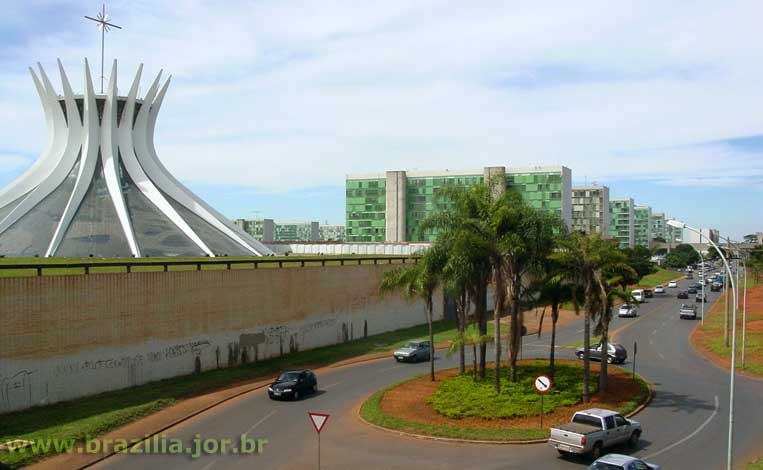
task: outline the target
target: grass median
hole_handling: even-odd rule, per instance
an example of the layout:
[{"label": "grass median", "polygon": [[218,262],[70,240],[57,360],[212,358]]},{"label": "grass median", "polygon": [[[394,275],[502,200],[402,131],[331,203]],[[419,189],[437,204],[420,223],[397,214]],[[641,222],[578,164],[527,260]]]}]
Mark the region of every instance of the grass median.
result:
[{"label": "grass median", "polygon": [[666,285],[669,281],[677,279],[684,275],[680,272],[666,269],[658,267],[656,272],[645,276],[638,282],[638,287],[648,288],[652,288],[658,285]]},{"label": "grass median", "polygon": [[430,382],[428,373],[379,390],[368,398],[360,408],[360,416],[368,423],[395,431],[427,436],[465,440],[508,442],[518,442],[548,438],[550,425],[568,421],[574,412],[583,408],[599,407],[617,410],[623,414],[632,413],[649,398],[649,387],[639,376],[634,383],[628,372],[618,367],[610,368],[610,391],[598,395],[596,376],[592,374],[592,403],[586,404],[581,403],[582,381],[582,365],[574,361],[558,361],[554,389],[544,397],[543,411],[544,425],[540,424],[540,396],[531,385],[536,375],[547,372],[547,362],[543,360],[526,360],[519,363],[518,382],[512,383],[506,379],[506,366],[501,369],[501,394],[495,394],[492,387],[493,369],[487,369],[486,378],[474,381],[469,373],[460,376],[455,368],[438,372],[436,382]]},{"label": "grass median", "polygon": [[[49,439],[70,439],[83,440],[87,437],[95,437],[172,405],[184,399],[245,381],[267,377],[287,368],[323,366],[367,354],[380,353],[392,350],[411,340],[425,337],[429,332],[426,324],[351,341],[341,344],[288,354],[281,357],[255,362],[238,367],[217,369],[191,375],[176,377],[129,388],[51,405],[36,407],[27,410],[0,415],[0,443],[18,439],[30,440]],[[8,453],[0,450],[0,467],[16,468],[41,459],[50,454]],[[454,322],[435,322],[434,327],[436,342],[451,340],[457,334]]]}]

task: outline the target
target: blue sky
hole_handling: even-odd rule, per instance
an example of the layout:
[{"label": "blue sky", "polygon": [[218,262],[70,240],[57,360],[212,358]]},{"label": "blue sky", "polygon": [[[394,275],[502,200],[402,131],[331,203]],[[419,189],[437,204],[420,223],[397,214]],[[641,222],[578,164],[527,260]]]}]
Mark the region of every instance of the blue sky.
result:
[{"label": "blue sky", "polygon": [[[142,92],[160,69],[174,76],[159,119],[156,141],[160,157],[181,180],[228,216],[344,222],[344,175],[399,169],[472,168],[486,166],[566,165],[572,169],[574,183],[597,182],[610,185],[613,197],[628,197],[697,226],[711,226],[737,237],[763,228],[758,201],[763,200],[763,100],[758,18],[763,17],[763,4],[755,1],[639,2],[485,1],[474,4],[452,1],[228,1],[224,2],[123,0],[108,3],[112,19],[125,29],[108,34],[106,57],[119,59],[119,87],[125,92],[139,63],[145,64]],[[27,68],[40,61],[58,85],[54,60],[61,57],[75,89],[81,89],[83,58],[89,57],[95,75],[99,66],[99,32],[81,16],[97,14],[99,2],[32,0],[7,4],[0,20],[0,186],[10,181],[32,163],[45,144],[45,123]]]}]

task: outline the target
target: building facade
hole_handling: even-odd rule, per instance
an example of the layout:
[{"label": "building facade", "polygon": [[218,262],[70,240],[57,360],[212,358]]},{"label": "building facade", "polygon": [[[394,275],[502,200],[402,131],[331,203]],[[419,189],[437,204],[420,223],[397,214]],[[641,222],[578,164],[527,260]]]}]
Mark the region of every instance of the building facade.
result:
[{"label": "building facade", "polygon": [[686,238],[686,242],[692,244],[701,244],[699,243],[707,244],[709,239],[710,240],[717,244],[720,243],[719,235],[719,231],[717,229],[709,228],[700,228],[698,233],[692,231],[688,231],[688,237]]},{"label": "building facade", "polygon": [[664,242],[667,241],[666,232],[666,221],[664,213],[655,212],[651,216],[651,233],[653,241],[660,241]]},{"label": "building facade", "polygon": [[611,199],[609,204],[610,214],[610,238],[618,240],[620,248],[633,248],[635,245],[634,220],[634,202],[632,198],[620,198],[616,199]]},{"label": "building facade", "polygon": [[683,243],[684,238],[683,233],[683,229],[671,226],[667,222],[675,219],[671,217],[666,217],[665,232],[666,238],[666,242],[670,245]]},{"label": "building facade", "polygon": [[650,248],[652,241],[651,225],[652,221],[651,219],[652,213],[651,207],[643,205],[638,205],[634,207],[634,238],[635,236],[634,245],[639,246]]},{"label": "building facade", "polygon": [[468,187],[488,181],[500,180],[499,188],[510,188],[516,190],[532,207],[557,214],[570,227],[572,222],[571,187],[571,170],[563,167],[538,167],[522,168],[488,167],[478,170],[446,171],[391,171],[384,174],[358,175],[348,175],[346,181],[346,242],[425,242],[434,240],[435,234],[421,232],[420,222],[427,216],[448,207],[449,202],[440,197],[442,190],[448,186]]},{"label": "building facade", "polygon": [[264,243],[281,242],[309,242],[320,241],[320,227],[319,223],[315,221],[309,222],[298,221],[292,222],[277,222],[272,219],[255,219],[251,220],[243,219],[236,219],[233,223],[254,238]]},{"label": "building facade", "polygon": [[345,239],[345,226],[338,224],[324,224],[319,226],[319,240],[322,241],[343,242]]},{"label": "building facade", "polygon": [[610,236],[610,229],[609,188],[606,186],[594,186],[581,186],[572,188],[572,230],[579,231],[586,233],[599,233],[608,239]]}]

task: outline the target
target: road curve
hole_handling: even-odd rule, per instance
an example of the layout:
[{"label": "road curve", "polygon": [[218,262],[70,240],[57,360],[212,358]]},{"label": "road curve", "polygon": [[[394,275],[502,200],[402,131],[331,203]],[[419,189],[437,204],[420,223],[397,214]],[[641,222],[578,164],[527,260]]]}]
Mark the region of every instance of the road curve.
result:
[{"label": "road curve", "polygon": [[[440,442],[400,436],[364,425],[357,417],[357,408],[364,399],[376,390],[427,371],[428,364],[398,364],[391,358],[331,369],[319,375],[320,393],[297,402],[272,402],[263,390],[254,391],[201,414],[167,431],[165,436],[190,442],[198,434],[204,438],[237,439],[244,433],[256,438],[266,438],[269,442],[260,455],[205,455],[198,458],[174,455],[117,455],[94,465],[99,469],[139,469],[148,468],[209,470],[254,468],[283,469],[313,468],[317,465],[318,443],[316,434],[308,419],[307,411],[330,413],[330,417],[321,435],[321,461],[323,469],[366,468],[401,469],[431,469],[480,467],[486,469],[510,468],[581,469],[588,463],[583,459],[563,459],[546,444],[520,445],[499,445]],[[638,342],[637,371],[652,381],[656,392],[651,404],[637,416],[644,429],[641,445],[632,453],[669,468],[722,468],[725,463],[728,416],[728,374],[695,354],[687,338],[695,322],[678,319],[677,311],[681,301],[675,298],[676,289],[669,289],[667,296],[654,298],[642,305],[638,319],[614,319],[612,328],[619,331],[616,340],[627,347],[630,357],[624,366],[630,370],[634,341]],[[763,407],[759,406],[759,399],[763,394],[763,383],[737,376],[735,456],[749,455],[763,439]],[[527,337],[523,346],[523,357],[544,357],[548,350],[548,333],[539,338]],[[582,336],[582,324],[577,322],[558,331],[558,345],[579,341]],[[456,367],[456,359],[438,353],[436,363],[438,369]],[[558,357],[572,357],[572,350],[559,348]],[[713,301],[718,294],[711,294],[709,300]]]}]

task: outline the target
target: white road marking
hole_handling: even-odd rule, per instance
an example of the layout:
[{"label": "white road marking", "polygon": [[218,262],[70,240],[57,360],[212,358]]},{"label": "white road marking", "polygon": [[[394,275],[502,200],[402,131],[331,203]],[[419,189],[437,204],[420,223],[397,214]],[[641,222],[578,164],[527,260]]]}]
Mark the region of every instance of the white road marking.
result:
[{"label": "white road marking", "polygon": [[653,329],[652,335],[656,335],[656,334],[658,330],[656,328],[654,331]]},{"label": "white road marking", "polygon": [[658,451],[643,457],[644,460],[648,460],[676,447],[691,439],[704,429],[717,414],[719,409],[719,400],[717,394],[714,399],[715,401],[715,408],[712,414],[697,428],[690,434],[676,442]]},{"label": "white road marking", "polygon": [[212,461],[203,467],[202,470],[208,470],[218,461],[216,460],[212,460]]},{"label": "white road marking", "polygon": [[658,350],[658,354],[661,359],[665,360],[665,359],[664,355],[660,352]]},{"label": "white road marking", "polygon": [[245,434],[249,434],[251,432],[257,427],[271,417],[276,413],[276,410],[273,410],[253,425],[247,430]]},{"label": "white road marking", "polygon": [[331,384],[321,387],[321,389],[325,390],[333,387],[337,385],[341,384],[341,382],[339,382]]},{"label": "white road marking", "polygon": [[649,342],[650,345],[653,345],[654,344],[652,339],[650,339]]}]

